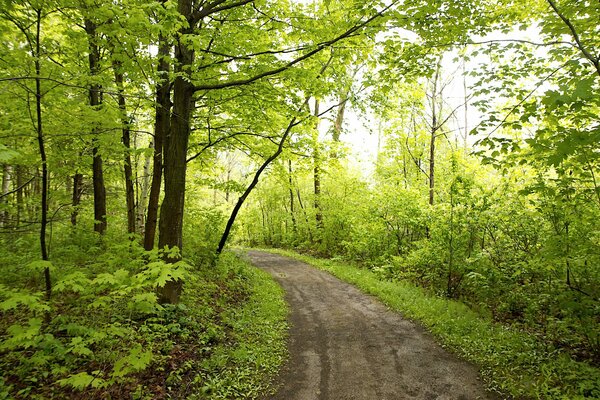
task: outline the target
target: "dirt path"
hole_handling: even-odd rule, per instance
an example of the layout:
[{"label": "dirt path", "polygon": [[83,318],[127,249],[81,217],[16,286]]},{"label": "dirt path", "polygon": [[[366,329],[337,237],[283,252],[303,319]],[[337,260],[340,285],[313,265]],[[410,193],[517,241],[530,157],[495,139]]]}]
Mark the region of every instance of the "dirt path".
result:
[{"label": "dirt path", "polygon": [[280,375],[281,387],[273,399],[288,400],[340,400],[353,399],[376,400],[407,399],[495,399],[485,391],[475,368],[443,350],[424,330],[391,311],[373,298],[363,294],[354,287],[341,281],[327,273],[315,269],[301,262],[285,257],[257,251],[249,251],[248,256],[251,262],[271,274],[286,291],[286,300],[291,307],[290,324],[290,359]]}]

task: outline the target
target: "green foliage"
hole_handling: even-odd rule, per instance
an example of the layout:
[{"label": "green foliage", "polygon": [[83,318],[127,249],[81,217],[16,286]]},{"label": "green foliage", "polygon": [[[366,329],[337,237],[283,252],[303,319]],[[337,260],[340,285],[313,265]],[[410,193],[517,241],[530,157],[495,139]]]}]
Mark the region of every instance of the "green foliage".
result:
[{"label": "green foliage", "polygon": [[[161,387],[168,387],[169,395],[180,398],[203,392],[200,398],[227,398],[226,393],[247,393],[246,398],[256,398],[267,389],[285,354],[286,311],[281,291],[266,274],[256,271],[230,254],[225,254],[214,269],[199,270],[182,261],[173,264],[164,262],[157,252],[144,252],[132,241],[115,240],[94,249],[95,237],[75,243],[66,235],[64,241],[69,244],[53,261],[55,279],[52,298],[49,302],[40,290],[41,281],[30,277],[40,276],[47,263],[20,261],[29,250],[12,254],[4,244],[1,260],[9,279],[0,286],[0,300],[2,340],[0,344],[2,379],[1,391],[9,398],[27,398],[70,397],[69,393],[85,393],[93,398],[141,396],[156,396]],[[188,290],[178,306],[158,304],[156,289],[173,278],[183,281]],[[23,237],[25,249],[31,239]],[[18,269],[19,261],[28,268]]]}]

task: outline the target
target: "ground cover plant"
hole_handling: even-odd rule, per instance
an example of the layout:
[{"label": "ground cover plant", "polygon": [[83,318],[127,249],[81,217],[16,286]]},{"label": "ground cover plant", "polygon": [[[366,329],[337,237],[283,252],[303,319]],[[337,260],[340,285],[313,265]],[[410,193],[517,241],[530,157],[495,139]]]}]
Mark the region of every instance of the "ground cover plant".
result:
[{"label": "ground cover plant", "polygon": [[[1,262],[4,273],[0,296],[2,338],[1,385],[2,398],[83,398],[87,399],[124,398],[196,398],[200,399],[255,398],[266,391],[285,355],[286,313],[281,291],[270,278],[231,254],[224,254],[214,267],[164,263],[155,252],[146,252],[137,244],[125,238],[118,244],[97,241],[96,234],[83,238],[67,237],[70,244],[57,251],[51,268],[56,279],[51,300],[46,299],[38,277],[41,266],[31,261],[32,239],[25,237],[10,244],[4,242]],[[156,288],[173,278],[182,279],[189,289],[178,305],[159,304]]]}]

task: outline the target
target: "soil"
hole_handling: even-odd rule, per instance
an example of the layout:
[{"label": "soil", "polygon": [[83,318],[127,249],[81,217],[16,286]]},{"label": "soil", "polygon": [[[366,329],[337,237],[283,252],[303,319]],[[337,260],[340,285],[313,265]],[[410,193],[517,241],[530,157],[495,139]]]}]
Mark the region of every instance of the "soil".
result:
[{"label": "soil", "polygon": [[316,269],[306,264],[286,257],[258,251],[248,251],[247,256],[253,264],[270,273],[286,292],[286,300],[290,306],[289,359],[279,375],[279,389],[271,399],[280,400],[342,400],[441,399],[456,400],[497,398],[486,392],[475,367],[442,349],[424,329],[389,310],[380,302],[325,272]]}]

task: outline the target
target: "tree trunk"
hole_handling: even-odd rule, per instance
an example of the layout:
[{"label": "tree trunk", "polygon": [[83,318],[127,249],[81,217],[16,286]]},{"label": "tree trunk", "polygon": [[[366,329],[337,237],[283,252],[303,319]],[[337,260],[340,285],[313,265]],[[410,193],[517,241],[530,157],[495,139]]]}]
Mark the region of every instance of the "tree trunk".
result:
[{"label": "tree trunk", "polygon": [[289,193],[290,197],[290,214],[292,222],[293,232],[296,237],[298,232],[297,229],[297,222],[295,216],[295,207],[293,187],[293,174],[292,163],[291,158],[288,162]]},{"label": "tree trunk", "polygon": [[[435,178],[435,143],[436,135],[434,130],[431,134],[430,145],[430,152],[429,157],[430,155],[429,166],[429,204],[432,205],[434,204],[434,200]],[[434,119],[435,122],[435,116]]]},{"label": "tree trunk", "polygon": [[[41,206],[40,237],[41,260],[48,261],[49,257],[46,241],[46,233],[48,218],[47,219],[48,205],[48,176],[47,157],[46,155],[42,121],[42,102],[41,79],[40,49],[41,31],[40,33],[42,9],[36,9],[36,37],[35,51],[33,55],[34,59],[36,74],[36,124],[37,138],[42,168]],[[52,288],[51,281],[50,270],[49,266],[45,266],[44,270],[45,288],[46,299],[50,301]]]},{"label": "tree trunk", "polygon": [[127,116],[127,110],[123,84],[124,78],[122,70],[122,66],[120,62],[113,60],[113,68],[115,80],[118,92],[118,103],[121,116],[122,132],[122,142],[125,148],[124,155],[124,172],[126,192],[126,200],[128,228],[128,233],[135,233],[136,229],[136,215],[135,196],[131,157],[131,135],[130,122]]},{"label": "tree trunk", "polygon": [[[142,175],[140,179],[138,179],[138,191],[136,213],[136,231],[145,239],[145,215],[147,210],[146,206],[148,202],[148,197],[150,185],[150,165],[151,157],[145,156],[144,159],[143,170]],[[151,144],[151,148],[153,149],[155,145]]]},{"label": "tree trunk", "polygon": [[77,173],[73,176],[72,195],[72,205],[73,209],[71,215],[71,222],[72,226],[77,226],[77,218],[79,210],[78,209],[81,199],[83,192],[83,176],[81,173]]},{"label": "tree trunk", "polygon": [[[94,197],[94,230],[100,234],[104,234],[107,228],[106,207],[106,191],[103,173],[103,162],[99,151],[98,130],[98,126],[92,128],[93,181]],[[93,79],[99,75],[100,71],[100,51],[97,40],[96,24],[89,19],[86,18],[84,22],[89,44],[89,53],[88,57],[89,63],[90,73]],[[91,83],[89,90],[89,104],[93,109],[97,109],[102,103],[101,86],[97,83]]]},{"label": "tree trunk", "polygon": [[319,106],[320,104],[318,99],[315,99],[315,106],[314,115],[316,119],[315,126],[314,139],[313,137],[314,145],[313,160],[314,166],[313,170],[314,192],[314,198],[315,218],[317,233],[317,241],[321,242],[323,223],[323,217],[320,199],[321,193],[321,172],[320,159],[321,157],[319,149]]},{"label": "tree trunk", "polygon": [[[165,193],[160,212],[159,227],[159,249],[178,247],[180,251],[179,256],[165,256],[165,262],[175,262],[181,259],[186,174],[188,141],[191,130],[190,121],[194,105],[194,87],[189,78],[181,75],[189,73],[194,57],[194,51],[187,47],[185,43],[178,42],[175,47],[176,71],[179,75],[174,79],[173,108],[170,130],[164,141],[164,179]],[[159,293],[161,302],[173,304],[177,303],[182,290],[183,284],[180,280],[171,280],[166,283]],[[185,19],[190,18],[192,10],[191,0],[178,0],[178,11]],[[188,27],[181,30],[182,35],[192,34],[192,29]]]},{"label": "tree trunk", "polygon": [[433,84],[433,89],[431,99],[432,117],[431,132],[429,154],[429,204],[434,205],[435,176],[435,143],[437,135],[437,131],[442,127],[438,125],[437,105],[438,95],[438,82],[440,77],[441,61],[441,56],[437,64]]},{"label": "tree trunk", "polygon": [[24,177],[24,167],[19,164],[16,168],[16,172],[17,188],[16,195],[17,209],[16,220],[15,222],[17,227],[19,227],[22,216],[23,209],[24,195],[24,186],[26,185]]},{"label": "tree trunk", "polygon": [[8,196],[10,189],[12,179],[12,175],[13,167],[5,163],[3,166],[2,191],[2,198],[1,203],[4,207],[8,207],[4,210],[0,211],[0,227],[5,227],[9,226],[9,218],[8,205],[9,201]]},{"label": "tree trunk", "polygon": [[[216,253],[218,256],[224,248],[236,218],[246,199],[259,182],[260,177],[262,174],[271,163],[278,158],[283,151],[286,142],[293,128],[296,124],[297,116],[294,114],[288,125],[279,142],[277,150],[268,158],[267,158],[256,172],[252,181],[238,200],[228,220],[223,234],[217,248]],[[307,105],[308,99],[307,99],[300,108],[298,112]]]},{"label": "tree trunk", "polygon": [[170,68],[167,58],[170,52],[170,46],[165,37],[159,37],[158,62],[157,70],[161,80],[158,84],[156,91],[156,96],[154,132],[154,145],[152,178],[148,202],[148,206],[144,236],[144,248],[149,251],[153,249],[155,240],[158,217],[159,203],[160,194],[163,169],[163,163],[164,141],[167,134],[170,130],[170,110],[171,106],[170,93],[170,83],[167,77]]}]

